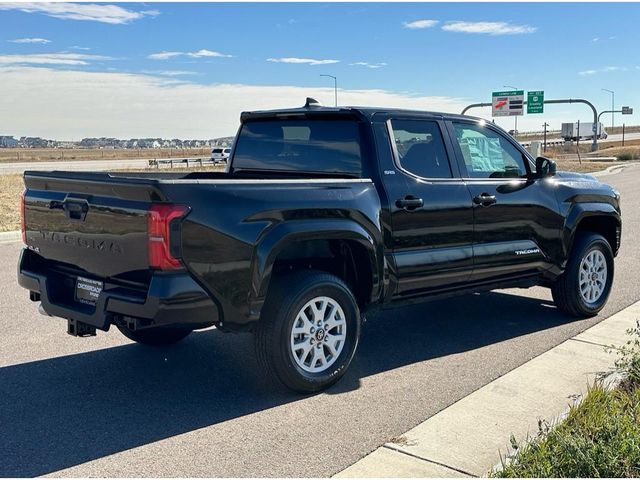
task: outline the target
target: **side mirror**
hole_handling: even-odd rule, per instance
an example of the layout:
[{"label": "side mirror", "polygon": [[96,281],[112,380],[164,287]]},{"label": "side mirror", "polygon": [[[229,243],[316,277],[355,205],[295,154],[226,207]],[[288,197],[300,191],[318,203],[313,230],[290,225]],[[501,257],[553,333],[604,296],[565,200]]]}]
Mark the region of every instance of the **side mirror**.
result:
[{"label": "side mirror", "polygon": [[536,176],[540,178],[546,177],[550,177],[555,175],[557,171],[557,167],[556,162],[552,160],[545,157],[536,157]]}]

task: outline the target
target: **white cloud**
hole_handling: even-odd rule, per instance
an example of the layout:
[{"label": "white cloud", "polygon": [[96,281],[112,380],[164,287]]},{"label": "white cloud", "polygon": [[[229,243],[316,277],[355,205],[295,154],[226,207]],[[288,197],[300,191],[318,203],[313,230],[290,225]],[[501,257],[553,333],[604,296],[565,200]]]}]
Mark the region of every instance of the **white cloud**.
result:
[{"label": "white cloud", "polygon": [[628,70],[627,67],[613,66],[606,66],[604,67],[595,69],[591,69],[578,72],[579,75],[584,76],[588,76],[597,74],[602,73],[619,72]]},{"label": "white cloud", "polygon": [[63,53],[30,54],[22,55],[0,55],[0,65],[30,64],[45,65],[87,65],[91,61],[111,60],[111,57],[96,55],[92,55],[61,52]]},{"label": "white cloud", "polygon": [[409,29],[424,29],[433,27],[439,23],[437,20],[425,19],[421,19],[423,20],[418,20],[410,22],[403,22],[403,27]]},{"label": "white cloud", "polygon": [[533,33],[538,30],[536,27],[525,25],[516,25],[505,22],[477,22],[451,21],[442,26],[442,30],[453,32],[478,34],[497,35],[524,34]]},{"label": "white cloud", "polygon": [[351,63],[348,65],[353,66],[363,66],[368,68],[375,69],[381,68],[388,65],[384,62],[376,63],[372,63],[360,61],[358,62]]},{"label": "white cloud", "polygon": [[[47,138],[78,139],[88,136],[112,136],[122,138],[157,136],[168,138],[209,138],[235,134],[241,111],[302,106],[307,96],[316,98],[325,105],[333,105],[334,87],[261,86],[241,84],[198,84],[150,75],[64,70],[40,67],[0,67],[0,83],[3,87],[2,115],[0,115],[0,131],[14,132],[18,135],[39,135]],[[342,105],[381,105],[391,107],[453,112],[460,112],[464,105],[471,102],[461,99],[437,96],[421,96],[378,89],[360,90],[348,90],[340,89],[338,102]]]},{"label": "white cloud", "polygon": [[224,54],[218,52],[205,49],[202,49],[194,52],[168,51],[164,51],[148,55],[147,59],[148,58],[154,60],[167,60],[174,57],[181,56],[187,56],[195,58],[208,57],[228,58],[232,58],[232,55]]},{"label": "white cloud", "polygon": [[70,47],[71,49],[78,50],[87,51],[92,49],[88,47],[84,47],[75,45]]},{"label": "white cloud", "polygon": [[157,53],[151,54],[146,58],[148,58],[154,60],[166,60],[173,57],[182,55],[185,53],[181,52],[176,52],[165,51]]},{"label": "white cloud", "polygon": [[595,37],[590,40],[594,43],[605,41],[611,41],[616,39],[618,37],[614,36],[609,36],[607,38]]},{"label": "white cloud", "polygon": [[46,44],[51,43],[51,41],[47,39],[41,38],[19,38],[17,39],[9,40],[7,41],[13,43],[26,44]]},{"label": "white cloud", "polygon": [[190,52],[186,55],[197,58],[202,57],[214,57],[231,58],[232,56],[233,55],[223,54],[218,52],[205,49],[201,49],[201,50],[194,52]]},{"label": "white cloud", "polygon": [[193,71],[177,70],[143,70],[142,73],[152,75],[171,76],[169,77],[180,76],[195,75],[198,73]]},{"label": "white cloud", "polygon": [[318,65],[335,64],[340,62],[339,60],[325,59],[320,60],[318,59],[303,58],[293,57],[284,57],[280,58],[269,58],[265,61],[277,63],[299,64]]},{"label": "white cloud", "polygon": [[155,16],[159,14],[158,10],[138,11],[132,11],[117,5],[101,4],[54,2],[43,3],[27,2],[9,2],[7,3],[0,3],[0,10],[18,10],[28,13],[41,13],[55,18],[85,21],[93,21],[111,24],[126,24],[142,18],[146,16]]}]

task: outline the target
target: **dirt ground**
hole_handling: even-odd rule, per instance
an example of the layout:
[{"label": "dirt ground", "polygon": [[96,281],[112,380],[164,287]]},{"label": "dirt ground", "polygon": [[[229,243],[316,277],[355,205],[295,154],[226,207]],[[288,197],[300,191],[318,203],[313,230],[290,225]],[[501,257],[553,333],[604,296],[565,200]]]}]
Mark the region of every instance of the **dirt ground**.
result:
[{"label": "dirt ground", "polygon": [[19,210],[20,204],[20,194],[24,189],[24,185],[22,179],[22,175],[18,174],[0,175],[0,231],[8,231],[20,229],[20,214]]}]

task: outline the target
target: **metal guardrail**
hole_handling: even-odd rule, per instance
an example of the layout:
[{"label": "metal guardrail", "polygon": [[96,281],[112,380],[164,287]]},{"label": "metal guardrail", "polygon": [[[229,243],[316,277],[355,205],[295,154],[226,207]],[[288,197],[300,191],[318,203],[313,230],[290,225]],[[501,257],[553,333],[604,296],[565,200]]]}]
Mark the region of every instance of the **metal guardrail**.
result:
[{"label": "metal guardrail", "polygon": [[189,168],[198,166],[202,167],[207,164],[212,165],[220,164],[224,162],[217,162],[209,157],[187,157],[183,158],[159,158],[149,159],[148,163],[149,167],[154,167],[159,168],[162,166],[169,166],[169,168],[174,168],[174,166],[184,168]]},{"label": "metal guardrail", "polygon": [[[558,140],[554,141],[546,141],[547,147],[552,146],[564,146],[566,142],[563,140]],[[526,148],[530,147],[532,142],[535,141],[539,141],[542,145],[545,142],[538,140],[532,140],[534,141],[518,142],[522,145],[522,146]]]}]

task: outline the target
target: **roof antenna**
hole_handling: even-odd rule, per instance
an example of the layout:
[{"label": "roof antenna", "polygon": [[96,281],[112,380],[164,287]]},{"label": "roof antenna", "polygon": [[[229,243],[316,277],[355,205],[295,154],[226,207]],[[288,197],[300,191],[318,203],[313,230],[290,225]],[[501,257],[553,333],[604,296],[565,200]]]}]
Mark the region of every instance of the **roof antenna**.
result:
[{"label": "roof antenna", "polygon": [[323,106],[320,103],[320,102],[313,98],[309,97],[306,98],[306,104],[305,102],[304,108],[319,107]]}]

